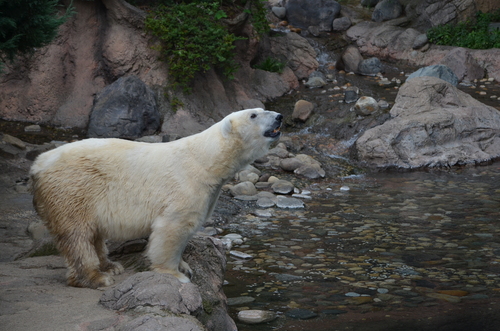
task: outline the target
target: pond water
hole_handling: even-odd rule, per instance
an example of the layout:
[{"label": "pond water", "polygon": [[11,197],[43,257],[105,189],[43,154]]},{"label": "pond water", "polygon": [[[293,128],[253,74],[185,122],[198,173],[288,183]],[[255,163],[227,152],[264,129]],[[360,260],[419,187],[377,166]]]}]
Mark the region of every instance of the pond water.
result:
[{"label": "pond water", "polygon": [[[304,99],[315,103],[315,116],[305,124],[287,122],[285,134],[306,141],[304,149],[322,162],[329,173],[328,178],[315,181],[293,181],[299,189],[309,191],[311,199],[305,200],[306,208],[295,210],[274,209],[261,211],[253,209],[246,210],[228,225],[227,232],[243,234],[247,241],[232,249],[251,255],[252,259],[244,260],[232,257],[228,261],[225,291],[230,303],[231,314],[236,321],[238,311],[248,309],[271,310],[279,315],[275,321],[257,325],[238,324],[239,330],[409,330],[496,330],[500,306],[500,237],[499,217],[500,189],[500,163],[493,163],[485,166],[408,172],[366,172],[349,166],[348,149],[363,129],[380,124],[376,118],[358,118],[350,112],[351,105],[344,103],[342,90],[347,86],[358,86],[361,94],[385,100],[391,105],[378,116],[382,122],[396,98],[399,85],[396,80],[404,81],[412,69],[384,63],[387,79],[395,81],[394,86],[380,86],[381,77],[365,77],[336,73],[335,80],[322,89],[308,90],[303,87],[265,106],[289,117],[297,100]],[[498,83],[485,80],[460,88],[482,102],[500,109],[500,89]],[[335,57],[322,54],[325,67]]]}]

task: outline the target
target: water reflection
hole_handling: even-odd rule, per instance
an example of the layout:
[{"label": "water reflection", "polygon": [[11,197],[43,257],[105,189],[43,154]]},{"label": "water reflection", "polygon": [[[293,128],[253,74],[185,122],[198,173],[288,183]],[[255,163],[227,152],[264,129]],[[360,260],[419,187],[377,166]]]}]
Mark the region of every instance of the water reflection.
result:
[{"label": "water reflection", "polygon": [[[318,315],[319,320],[336,317],[338,313],[360,312],[369,313],[378,311],[385,312],[439,307],[445,304],[466,304],[478,300],[490,301],[497,298],[500,285],[500,229],[498,224],[500,193],[500,184],[497,179],[500,172],[498,163],[483,167],[455,169],[447,171],[370,173],[360,176],[319,181],[302,188],[312,191],[313,200],[307,201],[307,209],[298,211],[272,209],[273,217],[267,219],[246,213],[232,223],[230,231],[243,234],[249,240],[235,249],[255,256],[251,261],[229,259],[227,277],[231,285],[225,288],[228,297],[250,296],[256,300],[232,307],[233,313],[243,308],[274,310],[282,315],[277,321],[261,326],[240,326],[240,330],[256,330],[287,329],[299,321],[285,315],[290,309],[303,309]],[[349,191],[340,191],[341,186],[349,187]]]}]

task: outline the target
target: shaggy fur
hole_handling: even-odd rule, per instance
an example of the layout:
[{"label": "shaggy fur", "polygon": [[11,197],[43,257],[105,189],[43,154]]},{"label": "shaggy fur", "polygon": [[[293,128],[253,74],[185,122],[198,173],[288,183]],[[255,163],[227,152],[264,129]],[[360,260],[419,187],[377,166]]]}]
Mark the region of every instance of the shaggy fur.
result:
[{"label": "shaggy fur", "polygon": [[203,132],[173,142],[153,144],[114,139],[89,139],[64,145],[39,156],[31,168],[30,174],[32,179],[35,208],[53,235],[58,248],[65,258],[68,269],[68,285],[94,288],[113,284],[112,274],[123,272],[123,267],[107,258],[106,239],[125,240],[150,235],[146,253],[155,271],[173,274],[182,282],[189,282],[190,267],[181,257],[187,242],[212,213],[222,186],[240,170],[254,160],[266,154],[271,143],[278,139],[282,116],[277,113],[254,108],[233,113]]}]

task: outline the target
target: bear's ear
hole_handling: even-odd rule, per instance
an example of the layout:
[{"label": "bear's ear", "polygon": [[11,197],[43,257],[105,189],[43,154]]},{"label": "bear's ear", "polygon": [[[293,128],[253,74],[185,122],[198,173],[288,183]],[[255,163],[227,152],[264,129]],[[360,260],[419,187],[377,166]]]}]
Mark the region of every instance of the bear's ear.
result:
[{"label": "bear's ear", "polygon": [[222,128],[221,126],[222,135],[225,137],[229,137],[227,136],[231,133],[233,125],[232,120],[231,118],[226,117],[222,122]]}]

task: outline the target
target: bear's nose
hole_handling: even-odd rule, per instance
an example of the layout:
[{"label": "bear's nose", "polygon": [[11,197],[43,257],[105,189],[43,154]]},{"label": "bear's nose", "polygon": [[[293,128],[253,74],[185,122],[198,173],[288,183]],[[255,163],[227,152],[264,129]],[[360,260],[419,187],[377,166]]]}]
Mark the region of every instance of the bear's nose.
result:
[{"label": "bear's nose", "polygon": [[278,121],[281,121],[283,118],[284,117],[280,114],[279,113],[276,117],[277,122]]}]

